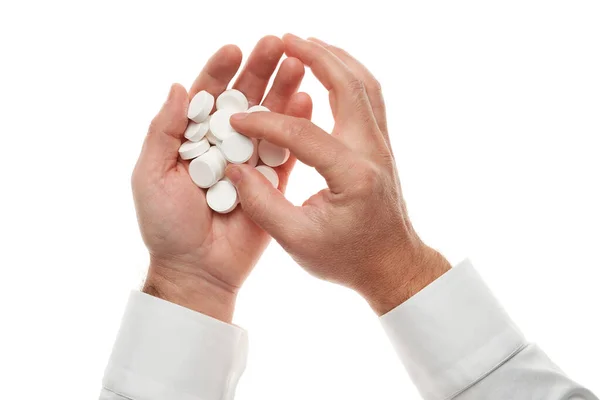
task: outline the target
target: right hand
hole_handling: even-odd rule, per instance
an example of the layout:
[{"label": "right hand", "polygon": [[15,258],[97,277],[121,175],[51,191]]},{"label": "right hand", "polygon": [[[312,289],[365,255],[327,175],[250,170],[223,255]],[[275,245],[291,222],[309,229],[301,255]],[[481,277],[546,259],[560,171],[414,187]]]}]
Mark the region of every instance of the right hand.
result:
[{"label": "right hand", "polygon": [[315,168],[327,180],[328,188],[312,196],[300,207],[294,206],[259,173],[246,165],[230,165],[226,173],[238,190],[243,210],[260,226],[277,240],[301,266],[318,277],[350,287],[364,296],[378,314],[382,315],[403,302],[448,270],[451,266],[442,256],[422,242],[411,225],[403,198],[388,134],[384,102],[379,84],[366,68],[344,51],[316,40],[305,40],[287,34],[284,39],[286,53],[307,65],[329,92],[335,125],[331,136],[306,119],[272,113],[237,114],[230,120],[235,129],[249,136],[267,140],[289,149],[300,161]]}]

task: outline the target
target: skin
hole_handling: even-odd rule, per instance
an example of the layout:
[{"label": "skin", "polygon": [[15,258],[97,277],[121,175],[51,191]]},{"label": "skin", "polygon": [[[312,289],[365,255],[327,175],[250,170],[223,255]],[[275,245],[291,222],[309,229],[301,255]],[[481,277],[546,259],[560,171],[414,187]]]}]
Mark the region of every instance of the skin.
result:
[{"label": "skin", "polygon": [[261,175],[247,166],[229,166],[226,173],[238,189],[242,207],[246,214],[279,242],[298,264],[317,277],[349,287],[361,294],[379,315],[386,313],[412,296],[450,269],[448,261],[420,240],[409,219],[389,138],[384,101],[380,84],[364,66],[343,50],[314,39],[306,40],[287,34],[283,39],[287,56],[299,59],[306,65],[329,92],[331,109],[336,122],[331,135],[306,119],[276,114],[237,114],[231,117],[232,127],[250,137],[267,140],[290,150],[300,161],[315,168],[327,180],[328,188],[312,196],[301,207],[294,206],[279,192],[270,187]]},{"label": "skin", "polygon": [[[150,267],[143,291],[227,322],[231,322],[236,294],[272,237],[304,268],[317,277],[352,288],[362,295],[380,316],[405,301],[451,268],[443,257],[420,240],[409,220],[390,143],[381,87],[368,70],[346,52],[315,39],[305,40],[287,34],[282,40],[271,36],[260,40],[234,86],[246,94],[252,105],[260,102],[270,77],[284,51],[288,57],[281,65],[271,90],[262,103],[274,112],[233,115],[231,122],[235,129],[250,137],[267,140],[290,149],[294,157],[277,169],[281,185],[277,190],[259,173],[247,165],[229,165],[226,174],[238,189],[241,206],[228,215],[215,214],[207,207],[204,193],[193,184],[187,173],[187,162],[178,161],[177,154],[187,122],[186,113],[189,99],[201,89],[216,95],[224,91],[241,64],[241,51],[235,46],[224,46],[207,63],[188,94],[181,85],[174,85],[164,106],[152,122],[132,178],[133,190],[140,229],[150,254]],[[312,196],[300,208],[292,205],[283,194],[295,157],[315,168],[327,180],[328,188]],[[310,122],[312,104],[309,95],[296,92],[304,73],[304,65],[308,66],[329,92],[335,126],[330,135]]]},{"label": "skin", "polygon": [[[269,242],[270,236],[250,219],[239,206],[233,213],[223,215],[215,213],[207,206],[204,192],[193,184],[187,170],[189,163],[178,159],[178,148],[184,139],[183,134],[187,125],[187,108],[190,99],[201,90],[206,90],[216,97],[225,90],[240,67],[242,55],[237,46],[229,45],[218,50],[207,63],[192,86],[189,93],[179,84],[173,85],[162,108],[150,125],[140,156],[132,176],[132,186],[140,230],[150,255],[150,265],[143,291],[226,322],[231,322],[237,293]],[[260,104],[268,84],[284,52],[284,44],[280,38],[268,36],[258,42],[233,87],[245,93],[251,105]],[[308,94],[296,92],[304,75],[304,65],[292,56],[282,62],[271,89],[261,103],[274,112],[284,112],[299,118],[311,118],[312,103]],[[277,169],[280,181],[279,188],[283,193],[295,160],[291,160]]]}]

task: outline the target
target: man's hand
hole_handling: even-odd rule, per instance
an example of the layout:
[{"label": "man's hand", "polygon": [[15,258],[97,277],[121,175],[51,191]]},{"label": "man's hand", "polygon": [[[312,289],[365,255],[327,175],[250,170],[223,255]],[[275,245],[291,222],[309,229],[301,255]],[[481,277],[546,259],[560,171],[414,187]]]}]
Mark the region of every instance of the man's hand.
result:
[{"label": "man's hand", "polygon": [[289,149],[301,161],[315,168],[327,180],[328,188],[312,196],[300,207],[293,206],[258,173],[247,166],[228,166],[227,175],[237,187],[244,211],[283,246],[301,266],[318,277],[353,288],[366,298],[377,313],[384,314],[413,295],[448,270],[450,266],[443,257],[420,240],[410,223],[403,197],[388,134],[384,102],[379,84],[364,66],[344,51],[316,40],[305,40],[287,34],[284,39],[286,55],[297,58],[306,64],[329,92],[331,108],[336,121],[331,136],[306,119],[274,114],[237,114],[231,117],[233,128],[249,136],[267,140]]},{"label": "man's hand", "polygon": [[[187,172],[188,162],[178,161],[178,151],[187,123],[187,108],[190,99],[201,90],[206,90],[216,97],[225,90],[241,64],[242,54],[236,46],[230,45],[222,48],[210,59],[196,80],[188,94],[182,86],[174,84],[164,106],[152,122],[132,178],[132,186],[141,233],[150,254],[150,265],[144,291],[227,322],[231,321],[237,292],[271,238],[239,208],[230,214],[223,215],[212,212],[207,205],[204,192],[193,184]],[[252,106],[259,103],[284,51],[284,45],[280,38],[269,36],[259,41],[233,87],[243,92]],[[311,99],[305,93],[296,93],[304,74],[304,65],[294,57],[283,61],[270,91],[262,103],[275,113],[285,113],[300,118],[310,118],[312,107]],[[294,160],[278,168],[280,190],[284,191]]]}]

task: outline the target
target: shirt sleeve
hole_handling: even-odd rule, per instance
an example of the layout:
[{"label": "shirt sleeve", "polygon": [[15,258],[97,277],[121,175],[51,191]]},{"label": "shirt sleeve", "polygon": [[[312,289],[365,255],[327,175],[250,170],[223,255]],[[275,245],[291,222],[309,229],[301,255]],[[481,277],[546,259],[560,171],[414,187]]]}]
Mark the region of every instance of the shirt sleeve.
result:
[{"label": "shirt sleeve", "polygon": [[141,292],[133,291],[130,297],[122,322],[104,377],[100,400],[232,400],[238,381],[246,366],[248,342],[246,331],[240,328]]},{"label": "shirt sleeve", "polygon": [[527,400],[535,399],[554,400],[599,400],[591,392],[567,377],[537,346],[527,343],[524,337],[482,280],[469,261],[465,260],[401,305],[381,317],[381,322],[395,349],[411,378],[425,400],[445,400],[449,399],[468,400]]}]

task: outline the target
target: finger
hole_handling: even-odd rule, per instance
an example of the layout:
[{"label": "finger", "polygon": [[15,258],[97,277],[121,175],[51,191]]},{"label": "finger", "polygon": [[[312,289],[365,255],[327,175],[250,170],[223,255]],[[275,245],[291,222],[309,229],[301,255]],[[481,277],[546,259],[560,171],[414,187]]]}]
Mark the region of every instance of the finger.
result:
[{"label": "finger", "polygon": [[216,97],[226,89],[230,82],[237,72],[240,66],[242,59],[242,54],[240,49],[234,45],[226,45],[218,50],[209,60],[191,87],[189,97],[191,98],[200,91],[204,90]]},{"label": "finger", "polygon": [[387,144],[390,145],[387,127],[386,111],[384,99],[382,93],[381,86],[377,80],[369,70],[361,63],[343,49],[330,45],[316,38],[309,38],[308,40],[317,43],[325,48],[338,57],[364,84],[367,95],[377,123],[380,130],[383,134]]},{"label": "finger", "polygon": [[283,53],[284,47],[281,39],[274,36],[266,36],[259,41],[250,55],[246,64],[235,83],[233,87],[245,94],[246,97],[251,105],[260,104],[270,79],[276,68]]},{"label": "finger", "polygon": [[263,101],[263,105],[274,112],[283,112],[287,108],[292,96],[298,89],[304,76],[305,71],[304,64],[296,58],[286,58],[281,64],[271,88]]},{"label": "finger", "polygon": [[[284,114],[309,120],[311,119],[313,106],[311,97],[308,94],[300,92],[295,94],[291,97],[287,108]],[[287,162],[281,166],[276,168],[276,170],[279,176],[279,188],[281,192],[285,193],[290,174],[295,164],[296,159],[295,156],[291,155]]]},{"label": "finger", "polygon": [[[332,108],[337,123],[342,121],[346,126],[361,127],[375,125],[374,117],[366,93],[363,82],[337,57],[319,44],[305,40],[287,33],[283,38],[286,54],[299,59],[312,70],[314,74],[330,93]],[[353,139],[367,139],[361,141],[365,143],[370,141],[362,133],[357,133],[361,130],[353,129],[359,137]]]},{"label": "finger", "polygon": [[236,187],[242,209],[248,217],[280,243],[287,243],[295,236],[293,232],[305,230],[309,222],[300,208],[296,207],[286,199],[282,193],[272,186],[270,182],[259,172],[250,166],[243,164],[231,164],[227,167],[226,174],[229,179]]},{"label": "finger", "polygon": [[352,158],[351,150],[338,139],[333,137],[306,119],[274,113],[241,113],[232,115],[230,120],[233,128],[239,132],[258,139],[265,139],[275,144],[289,149],[299,160],[308,165],[316,168],[319,173],[327,180],[329,187],[334,193],[342,190],[349,179],[349,174],[345,170],[349,168]]},{"label": "finger", "polygon": [[180,84],[174,84],[171,88],[167,99],[163,106],[150,125],[137,165],[141,165],[146,173],[157,172],[162,175],[167,170],[175,166],[177,162],[178,150],[181,143],[181,138],[187,126],[187,112],[188,96],[186,91]]}]

